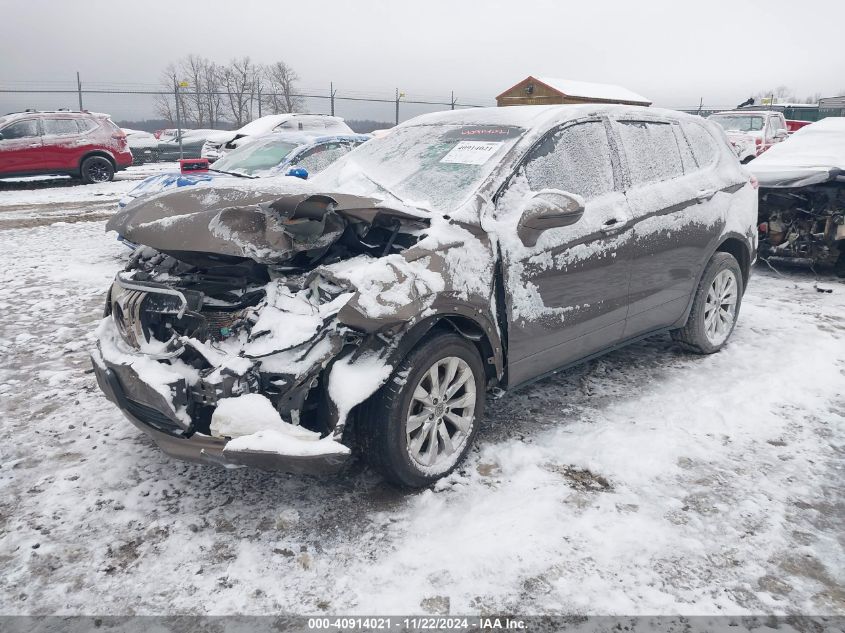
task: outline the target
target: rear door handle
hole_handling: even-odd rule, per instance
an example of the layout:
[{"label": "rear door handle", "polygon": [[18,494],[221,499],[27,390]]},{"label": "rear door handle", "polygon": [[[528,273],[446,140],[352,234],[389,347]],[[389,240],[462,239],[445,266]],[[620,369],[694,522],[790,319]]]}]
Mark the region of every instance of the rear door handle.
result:
[{"label": "rear door handle", "polygon": [[626,220],[617,218],[611,218],[602,224],[601,232],[606,234],[615,232],[622,229],[626,226]]},{"label": "rear door handle", "polygon": [[700,202],[705,202],[711,199],[715,196],[716,190],[700,190],[697,194],[697,200]]}]

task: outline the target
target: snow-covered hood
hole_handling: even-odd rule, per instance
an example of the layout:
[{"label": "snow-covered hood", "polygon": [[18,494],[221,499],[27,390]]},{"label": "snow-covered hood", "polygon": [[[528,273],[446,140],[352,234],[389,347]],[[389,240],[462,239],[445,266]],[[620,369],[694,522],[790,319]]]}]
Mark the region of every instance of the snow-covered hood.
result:
[{"label": "snow-covered hood", "polygon": [[105,229],[115,231],[130,241],[168,253],[179,253],[184,260],[190,254],[249,258],[261,264],[279,264],[302,252],[317,256],[340,238],[349,222],[356,221],[372,224],[379,216],[387,216],[417,229],[428,224],[428,213],[398,204],[388,208],[378,199],[342,193],[317,191],[302,180],[282,177],[246,181],[234,178],[221,178],[219,182],[204,182],[199,186],[182,186],[133,200],[108,221]]},{"label": "snow-covered hood", "polygon": [[760,186],[772,188],[802,187],[836,180],[845,182],[845,120],[836,118],[828,118],[804,127],[797,131],[785,141],[774,146],[750,164],[749,169],[759,181]]}]

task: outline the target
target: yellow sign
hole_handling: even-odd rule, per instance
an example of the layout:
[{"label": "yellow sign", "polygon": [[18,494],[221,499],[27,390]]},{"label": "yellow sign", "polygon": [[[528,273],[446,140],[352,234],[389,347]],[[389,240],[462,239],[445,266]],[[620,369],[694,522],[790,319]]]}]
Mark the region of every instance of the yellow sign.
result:
[{"label": "yellow sign", "polygon": [[189,87],[189,83],[186,81],[182,81],[177,85],[182,88]]}]

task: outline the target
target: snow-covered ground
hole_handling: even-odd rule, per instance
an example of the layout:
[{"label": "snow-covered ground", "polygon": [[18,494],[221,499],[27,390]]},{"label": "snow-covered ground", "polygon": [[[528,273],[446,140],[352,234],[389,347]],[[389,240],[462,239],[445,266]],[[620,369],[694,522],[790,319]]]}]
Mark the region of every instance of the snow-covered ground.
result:
[{"label": "snow-covered ground", "polygon": [[[464,467],[434,489],[411,495],[396,493],[359,465],[341,477],[322,480],[194,465],[167,458],[99,394],[87,358],[94,324],[101,315],[104,289],[129,252],[87,214],[100,190],[104,216],[128,185],[122,181],[99,186],[0,190],[0,614],[315,613],[523,613],[700,614],[781,613],[845,614],[845,399],[845,283],[826,277],[819,293],[809,273],[756,270],[731,345],[713,357],[696,357],[679,352],[666,337],[656,337],[488,403],[488,418]],[[30,204],[28,224],[7,222],[4,210]]]}]

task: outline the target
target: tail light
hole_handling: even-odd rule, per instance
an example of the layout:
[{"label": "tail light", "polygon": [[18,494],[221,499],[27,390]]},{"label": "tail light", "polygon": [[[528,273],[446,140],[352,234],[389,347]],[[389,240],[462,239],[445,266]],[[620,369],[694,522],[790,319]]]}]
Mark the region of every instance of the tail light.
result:
[{"label": "tail light", "polygon": [[755,189],[755,190],[759,188],[759,182],[757,178],[753,175],[751,175],[750,178],[750,183],[753,189]]},{"label": "tail light", "polygon": [[762,234],[764,234],[768,233],[768,231],[769,227],[767,222],[762,222],[764,223],[760,223],[758,227],[758,231]]},{"label": "tail light", "polygon": [[758,146],[762,145],[762,139],[758,137],[759,138],[755,138],[755,144]]},{"label": "tail light", "polygon": [[128,143],[126,134],[121,130],[117,130],[112,135],[112,139],[116,140],[119,148],[124,149],[126,148]]}]

